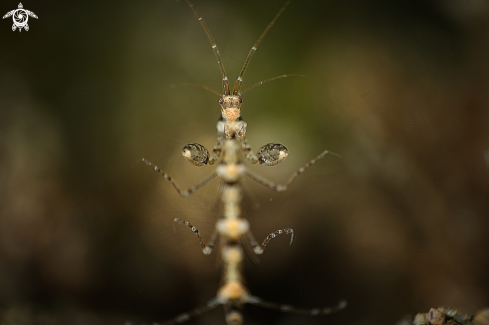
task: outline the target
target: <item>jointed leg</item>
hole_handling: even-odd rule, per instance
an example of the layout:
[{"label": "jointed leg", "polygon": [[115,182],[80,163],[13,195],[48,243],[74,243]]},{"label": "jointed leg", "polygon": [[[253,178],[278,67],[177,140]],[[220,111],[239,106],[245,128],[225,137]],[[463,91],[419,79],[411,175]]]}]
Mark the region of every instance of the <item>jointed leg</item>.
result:
[{"label": "jointed leg", "polygon": [[217,138],[211,155],[208,162],[209,165],[213,165],[219,158],[221,154],[222,150],[222,146],[224,139],[224,134],[220,132],[218,132]]},{"label": "jointed leg", "polygon": [[146,165],[154,167],[154,170],[159,173],[166,179],[170,182],[179,195],[183,197],[187,197],[189,196],[201,187],[205,185],[218,175],[215,172],[205,179],[196,185],[184,191],[181,190],[175,183],[169,174],[164,173],[159,167],[153,164],[146,159],[144,157],[141,161],[145,163]]},{"label": "jointed leg", "polygon": [[247,235],[249,241],[256,255],[257,254],[261,254],[264,252],[265,248],[269,242],[271,240],[282,234],[290,235],[290,240],[289,245],[291,245],[294,239],[294,233],[293,229],[289,228],[284,228],[286,229],[278,230],[269,234],[262,243],[261,245],[256,241],[251,232],[248,232]]},{"label": "jointed leg", "polygon": [[[152,325],[174,325],[183,323],[191,319],[199,316],[215,308],[221,304],[221,303],[217,297],[215,297],[207,302],[206,306],[196,308],[190,311],[182,313],[178,315],[172,319],[164,322],[156,322]],[[136,325],[133,323],[127,321],[125,325]]]},{"label": "jointed leg", "polygon": [[175,233],[176,231],[175,225],[176,223],[184,225],[191,229],[197,236],[203,252],[206,255],[210,255],[212,252],[216,242],[219,234],[216,230],[213,234],[210,240],[207,245],[205,243],[197,228],[195,227],[190,223],[184,220],[175,217],[173,227]]},{"label": "jointed leg", "polygon": [[243,151],[244,155],[249,162],[253,164],[255,164],[258,162],[258,158],[254,152],[252,150],[246,139],[246,137],[243,137],[240,142],[242,151]]},{"label": "jointed leg", "polygon": [[297,170],[289,179],[286,183],[282,185],[280,184],[278,185],[272,182],[252,173],[248,171],[247,175],[254,180],[259,183],[269,188],[278,192],[286,191],[291,183],[300,175],[306,170],[318,161],[328,154],[331,154],[340,157],[335,153],[328,151],[324,151],[305,165]]},{"label": "jointed leg", "polygon": [[345,300],[340,301],[337,305],[328,307],[306,309],[302,308],[298,308],[290,305],[282,304],[275,303],[267,301],[255,296],[249,296],[247,303],[258,306],[279,311],[284,312],[302,315],[316,316],[317,315],[326,315],[338,312],[346,308],[347,304]]}]

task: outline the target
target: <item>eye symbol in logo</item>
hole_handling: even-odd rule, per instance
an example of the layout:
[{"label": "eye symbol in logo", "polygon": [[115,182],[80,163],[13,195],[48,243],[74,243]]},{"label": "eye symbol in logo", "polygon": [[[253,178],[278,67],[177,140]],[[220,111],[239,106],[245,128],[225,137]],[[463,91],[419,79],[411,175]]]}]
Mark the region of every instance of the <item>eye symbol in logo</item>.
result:
[{"label": "eye symbol in logo", "polygon": [[29,29],[29,27],[27,23],[28,21],[28,17],[30,16],[37,19],[39,17],[36,15],[31,11],[23,9],[23,7],[22,3],[19,3],[18,8],[9,12],[3,16],[3,19],[12,16],[14,24],[12,26],[12,30],[14,31],[18,28],[20,33],[22,28],[24,28],[27,32]]}]

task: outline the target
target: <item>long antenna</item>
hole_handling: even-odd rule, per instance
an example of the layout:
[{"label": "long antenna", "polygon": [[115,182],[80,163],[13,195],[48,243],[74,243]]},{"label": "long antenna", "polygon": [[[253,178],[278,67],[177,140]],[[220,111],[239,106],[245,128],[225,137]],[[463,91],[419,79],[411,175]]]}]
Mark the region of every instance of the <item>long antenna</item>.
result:
[{"label": "long antenna", "polygon": [[251,49],[246,59],[242,69],[238,77],[234,86],[233,93],[233,95],[239,95],[241,87],[243,81],[242,78],[252,57],[256,51],[260,43],[279,17],[289,4],[292,0],[288,0],[279,11],[274,18],[268,25],[264,31],[262,33]]},{"label": "long antenna", "polygon": [[212,48],[216,57],[222,76],[222,83],[223,91],[224,95],[230,95],[230,90],[229,83],[221,58],[220,53],[214,40],[205,22],[196,9],[195,9],[193,4],[188,0],[186,0],[189,5],[195,14],[197,18],[204,30],[210,42]]},{"label": "long antenna", "polygon": [[[305,77],[304,75],[294,74],[283,74],[285,75],[281,75],[269,78],[256,83],[242,91],[241,94],[243,94],[252,89],[263,84],[277,79],[289,77],[293,76],[304,77]],[[199,86],[200,88],[200,85],[196,85],[194,86]],[[211,89],[206,89],[209,90]],[[202,88],[204,88],[203,86]]]}]

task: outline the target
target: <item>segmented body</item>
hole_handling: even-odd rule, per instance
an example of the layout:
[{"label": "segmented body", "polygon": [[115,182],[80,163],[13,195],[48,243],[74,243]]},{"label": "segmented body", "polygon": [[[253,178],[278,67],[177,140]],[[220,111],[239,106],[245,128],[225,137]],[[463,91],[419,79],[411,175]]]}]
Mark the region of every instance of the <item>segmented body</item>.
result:
[{"label": "segmented body", "polygon": [[[322,308],[302,309],[287,305],[283,305],[265,301],[249,293],[244,283],[242,268],[244,254],[241,243],[244,240],[249,242],[255,254],[262,254],[270,241],[280,235],[285,234],[290,236],[290,245],[294,239],[294,231],[289,228],[281,229],[270,233],[260,245],[252,235],[248,221],[242,217],[241,211],[242,193],[242,179],[247,176],[275,191],[285,191],[295,179],[318,160],[329,154],[337,155],[328,151],[323,152],[293,174],[285,184],[276,184],[250,172],[245,165],[246,160],[253,164],[259,163],[266,166],[274,166],[283,162],[288,155],[288,150],[284,145],[277,143],[270,143],[263,146],[255,154],[246,140],[247,123],[241,120],[241,92],[242,78],[251,59],[261,41],[290,2],[286,2],[255,43],[248,55],[232,91],[216,44],[203,19],[191,3],[187,0],[208,37],[222,73],[222,84],[223,94],[220,98],[221,116],[217,124],[217,139],[211,154],[202,144],[190,143],[183,148],[182,154],[189,163],[196,166],[212,165],[219,161],[215,172],[195,186],[183,191],[177,186],[172,177],[147,160],[142,158],[143,163],[151,166],[173,185],[175,190],[183,197],[187,197],[217,177],[224,183],[221,200],[224,206],[222,218],[218,220],[212,238],[206,243],[198,229],[189,222],[178,218],[174,218],[174,224],[186,225],[197,236],[203,253],[210,255],[219,239],[221,257],[223,264],[223,275],[222,284],[216,295],[204,306],[179,315],[164,324],[179,324],[204,313],[220,305],[224,305],[227,325],[239,325],[243,323],[242,309],[245,304],[252,304],[285,312],[315,316],[329,314],[342,309],[347,305],[344,301],[332,307]],[[268,81],[289,76],[281,75],[260,82],[248,88],[249,89]],[[220,93],[205,86],[198,85],[215,93]]]}]

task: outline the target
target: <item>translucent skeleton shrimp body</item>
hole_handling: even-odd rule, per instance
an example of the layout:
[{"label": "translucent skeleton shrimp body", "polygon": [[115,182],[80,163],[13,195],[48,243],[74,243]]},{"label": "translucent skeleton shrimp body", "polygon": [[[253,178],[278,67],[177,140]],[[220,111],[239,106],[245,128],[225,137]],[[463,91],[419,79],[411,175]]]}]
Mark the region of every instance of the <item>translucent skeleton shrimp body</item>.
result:
[{"label": "translucent skeleton shrimp body", "polygon": [[[269,302],[250,294],[244,283],[242,268],[244,253],[241,244],[242,239],[249,242],[255,254],[262,254],[270,241],[280,235],[290,235],[290,245],[294,239],[294,231],[290,228],[280,229],[269,234],[260,244],[255,239],[250,230],[249,222],[241,216],[242,180],[247,176],[259,183],[275,191],[285,191],[296,178],[317,161],[328,154],[337,155],[328,151],[324,151],[293,174],[285,184],[275,184],[247,170],[243,158],[253,164],[257,163],[267,166],[276,166],[287,158],[288,150],[284,145],[277,143],[268,143],[254,153],[246,139],[247,124],[241,118],[241,88],[244,74],[252,57],[262,40],[291,1],[287,1],[264,30],[249,52],[231,93],[229,82],[216,44],[206,24],[191,2],[187,0],[209,40],[222,74],[222,96],[216,91],[206,86],[197,85],[220,95],[221,117],[217,124],[217,139],[211,154],[202,144],[190,143],[183,148],[182,154],[187,161],[196,166],[212,165],[219,162],[214,172],[201,182],[186,190],[182,190],[177,186],[172,177],[164,172],[157,166],[143,158],[142,162],[152,167],[170,182],[180,196],[187,197],[217,177],[224,183],[221,199],[223,206],[223,217],[218,220],[213,234],[206,244],[198,229],[189,222],[178,218],[174,218],[174,226],[178,224],[188,227],[197,237],[203,253],[207,255],[211,254],[218,240],[220,244],[220,252],[223,265],[223,282],[215,297],[208,301],[206,305],[181,314],[170,320],[159,324],[179,324],[204,313],[220,305],[224,306],[227,325],[243,324],[242,310],[245,304],[251,304],[284,312],[314,316],[330,314],[346,307],[345,300],[332,307],[305,309]],[[275,79],[291,76],[292,75],[282,75],[259,82],[247,89],[251,89],[256,86]]]}]

